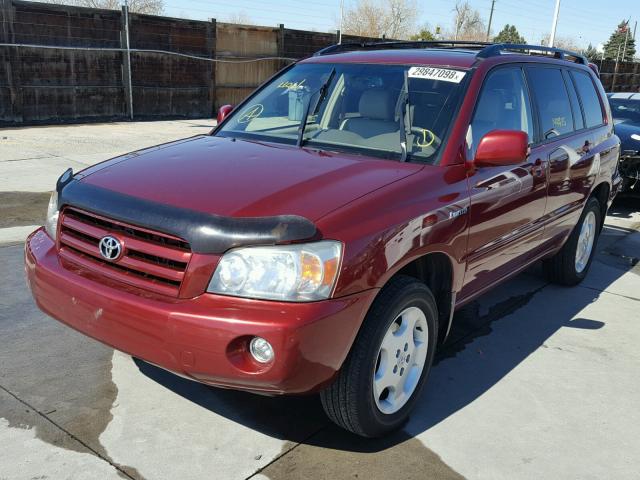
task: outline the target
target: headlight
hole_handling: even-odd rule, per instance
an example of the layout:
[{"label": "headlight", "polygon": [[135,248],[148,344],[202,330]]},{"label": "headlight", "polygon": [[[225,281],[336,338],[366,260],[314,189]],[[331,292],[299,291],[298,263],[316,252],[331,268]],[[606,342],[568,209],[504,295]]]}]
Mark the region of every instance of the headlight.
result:
[{"label": "headlight", "polygon": [[54,191],[51,196],[49,201],[46,219],[45,224],[45,230],[54,241],[56,239],[56,235],[58,219],[59,215],[58,204],[58,195],[57,191]]},{"label": "headlight", "polygon": [[300,302],[326,299],[331,295],[337,276],[342,250],[342,243],[335,241],[320,241],[308,244],[240,248],[228,251],[221,259],[211,280],[208,288],[208,292],[242,297]]}]

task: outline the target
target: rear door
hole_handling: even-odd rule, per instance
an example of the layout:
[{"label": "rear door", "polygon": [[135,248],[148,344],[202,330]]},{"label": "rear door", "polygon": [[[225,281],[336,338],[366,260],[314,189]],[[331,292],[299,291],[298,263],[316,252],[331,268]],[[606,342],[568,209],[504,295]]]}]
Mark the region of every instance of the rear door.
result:
[{"label": "rear door", "polygon": [[601,141],[599,127],[603,125],[604,116],[589,73],[553,65],[534,65],[526,68],[537,117],[538,125],[541,136],[538,147],[548,160],[548,196],[544,216],[545,225],[544,242],[561,243],[577,222],[586,198],[590,193],[599,170],[599,156],[596,147]]},{"label": "rear door", "polygon": [[[543,231],[539,221],[545,211],[546,193],[546,159],[534,149],[526,160],[520,164],[508,167],[479,167],[469,176],[470,200],[467,270],[461,299],[472,296],[488,288],[535,256],[537,247],[541,244]],[[531,143],[536,139],[536,130],[529,92],[522,67],[516,64],[491,70],[484,82],[467,136],[468,158],[473,158],[480,139],[492,130],[519,130],[527,133]]]}]

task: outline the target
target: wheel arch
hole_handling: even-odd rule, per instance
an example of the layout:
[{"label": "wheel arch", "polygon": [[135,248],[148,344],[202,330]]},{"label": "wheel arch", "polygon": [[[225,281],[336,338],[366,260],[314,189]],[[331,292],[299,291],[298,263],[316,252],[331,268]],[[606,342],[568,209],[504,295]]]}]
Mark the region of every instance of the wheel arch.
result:
[{"label": "wheel arch", "polygon": [[596,198],[600,204],[601,214],[600,224],[599,227],[601,231],[603,228],[608,207],[609,193],[610,195],[611,187],[607,181],[603,181],[596,186],[592,191],[590,197]]},{"label": "wheel arch", "polygon": [[407,261],[385,277],[379,286],[381,290],[393,279],[400,275],[413,277],[427,285],[435,297],[438,310],[438,338],[440,343],[444,341],[449,331],[455,300],[456,263],[448,254],[442,251],[430,251]]}]

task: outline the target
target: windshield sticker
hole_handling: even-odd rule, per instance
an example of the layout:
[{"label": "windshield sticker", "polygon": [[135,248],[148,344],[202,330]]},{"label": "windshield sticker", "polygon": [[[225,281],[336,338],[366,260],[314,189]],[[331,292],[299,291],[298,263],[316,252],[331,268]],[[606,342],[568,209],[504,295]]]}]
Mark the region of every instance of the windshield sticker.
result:
[{"label": "windshield sticker", "polygon": [[416,142],[417,146],[423,149],[431,146],[434,142],[436,137],[434,133],[427,129],[421,129],[422,134],[422,138],[417,138]]},{"label": "windshield sticker", "polygon": [[281,89],[291,90],[295,91],[303,87],[305,82],[306,82],[306,78],[298,82],[287,81],[284,81],[277,85],[277,88],[283,88]]},{"label": "windshield sticker", "polygon": [[408,78],[415,78],[437,80],[456,83],[460,83],[465,76],[465,72],[456,70],[428,67],[411,67],[408,72]]},{"label": "windshield sticker", "polygon": [[565,117],[555,117],[553,118],[552,119],[552,123],[554,127],[558,128],[562,128],[567,126],[567,122]]},{"label": "windshield sticker", "polygon": [[259,117],[262,113],[264,109],[263,105],[259,104],[254,105],[249,107],[239,116],[238,123],[248,123],[254,119]]}]

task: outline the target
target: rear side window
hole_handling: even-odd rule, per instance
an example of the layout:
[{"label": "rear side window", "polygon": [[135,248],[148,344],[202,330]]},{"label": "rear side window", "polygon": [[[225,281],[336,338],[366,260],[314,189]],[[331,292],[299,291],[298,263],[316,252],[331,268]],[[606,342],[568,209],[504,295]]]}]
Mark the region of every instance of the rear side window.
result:
[{"label": "rear side window", "polygon": [[489,74],[483,85],[477,104],[470,130],[471,138],[470,151],[474,154],[479,142],[483,136],[493,130],[518,130],[526,132],[529,136],[530,141],[533,141],[533,121],[529,99],[522,71],[519,67],[511,67],[497,69]]},{"label": "rear side window", "polygon": [[603,114],[599,98],[592,80],[588,74],[580,71],[572,71],[571,74],[574,79],[578,93],[581,99],[586,121],[587,127],[591,127],[598,126],[603,124]]},{"label": "rear side window", "polygon": [[543,138],[546,139],[573,132],[574,128],[574,123],[571,105],[563,77],[560,69],[540,67],[530,67],[526,70],[530,80],[529,83],[533,92],[538,110]]}]

